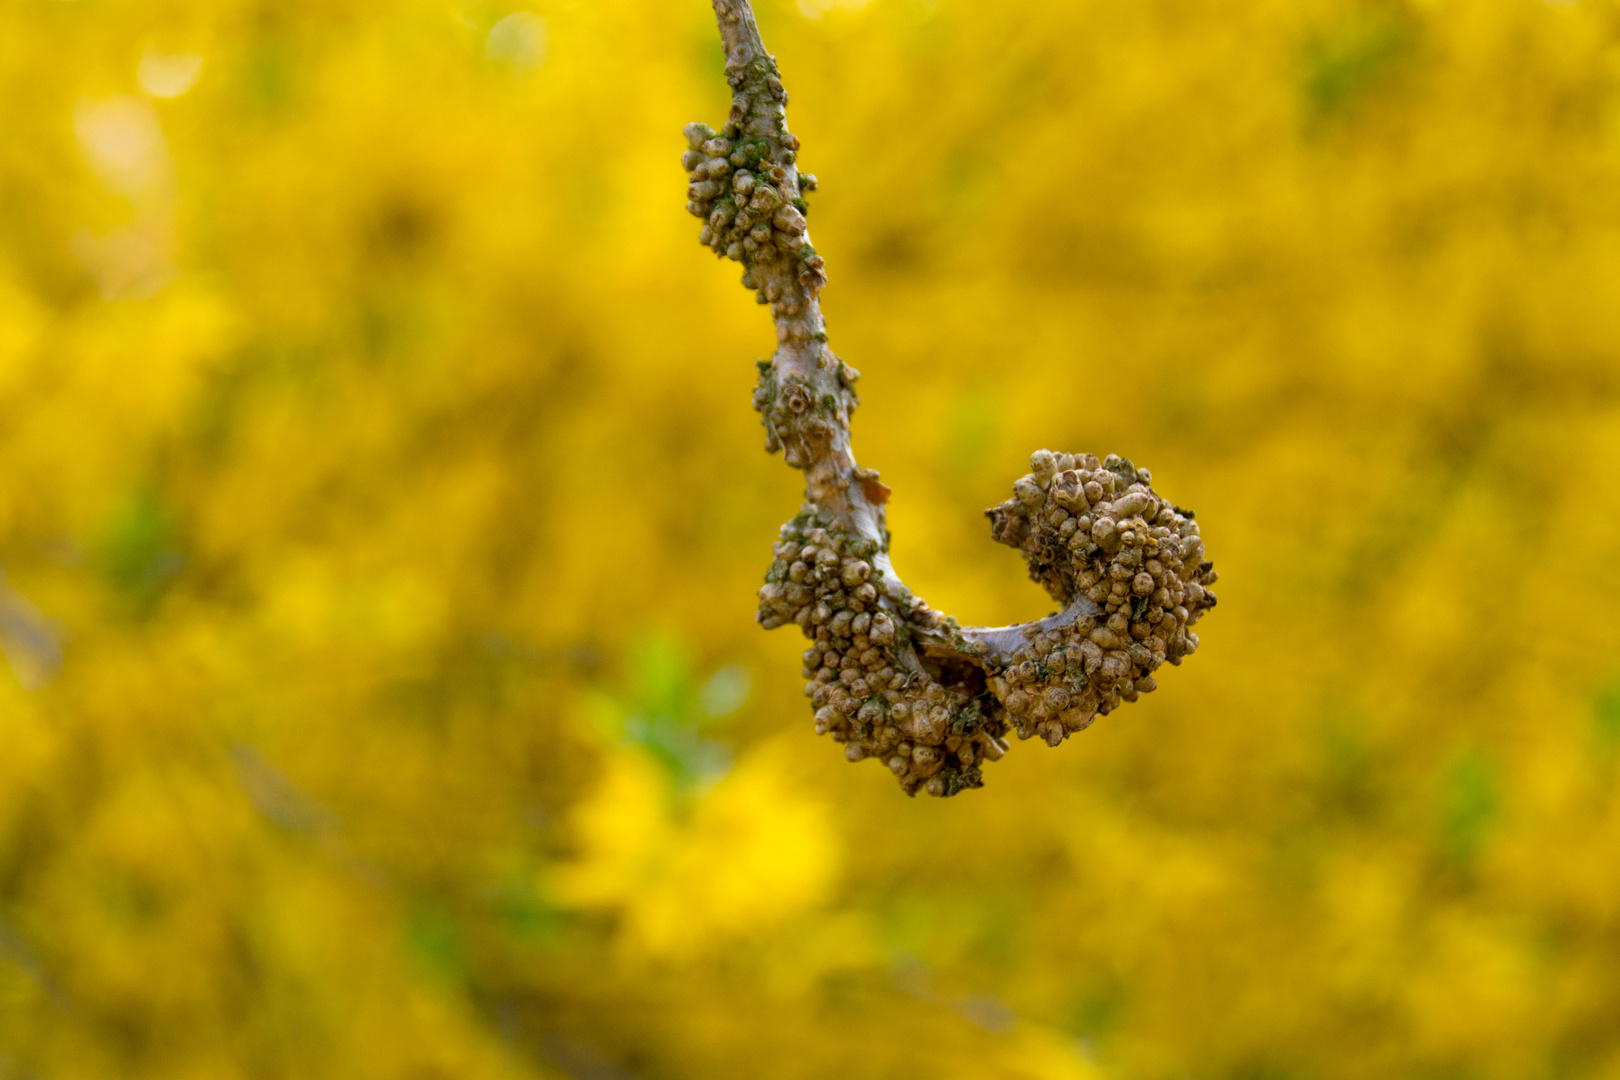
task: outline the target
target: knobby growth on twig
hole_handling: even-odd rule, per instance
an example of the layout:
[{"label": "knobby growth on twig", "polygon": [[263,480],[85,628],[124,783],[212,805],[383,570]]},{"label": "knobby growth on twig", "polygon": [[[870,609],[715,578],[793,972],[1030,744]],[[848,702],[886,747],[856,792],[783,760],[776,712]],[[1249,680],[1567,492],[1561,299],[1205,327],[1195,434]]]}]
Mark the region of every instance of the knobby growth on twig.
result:
[{"label": "knobby growth on twig", "polygon": [[1056,744],[1118,706],[1156,688],[1152,672],[1198,648],[1192,626],[1217,600],[1207,587],[1217,580],[1192,515],[1154,492],[1149,473],[1123,458],[1037,451],[1011,499],[988,511],[993,539],[1022,550],[1031,575],[1063,606],[1059,612],[1028,624],[999,628],[963,627],[907,590],[890,563],[884,506],[890,494],[874,470],[858,466],[849,439],[858,372],[830,350],[818,296],[826,281],[824,261],[809,242],[806,220],[816,177],[797,169],[798,140],[785,125],[786,94],[774,59],[766,52],[748,0],[712,0],[724,46],[733,101],[725,126],[687,125],[688,210],[703,220],[700,242],[744,266],[743,283],[771,308],[779,345],[769,361],[760,361],[753,407],[763,415],[768,450],[806,473],[806,503],[783,528],[760,596],[759,621],[768,629],[796,623],[813,642],[803,658],[817,731],[845,744],[850,762],[874,756],[893,770],[907,794],[949,795],[982,784],[981,765],[1006,753],[1008,731]]}]

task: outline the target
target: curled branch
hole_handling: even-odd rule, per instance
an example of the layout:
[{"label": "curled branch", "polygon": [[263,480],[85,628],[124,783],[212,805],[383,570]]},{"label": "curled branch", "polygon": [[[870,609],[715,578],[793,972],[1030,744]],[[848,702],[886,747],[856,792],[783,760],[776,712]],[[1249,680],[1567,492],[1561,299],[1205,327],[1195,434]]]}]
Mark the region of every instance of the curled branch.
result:
[{"label": "curled branch", "polygon": [[892,769],[906,792],[946,796],[982,784],[981,765],[1006,753],[1009,732],[1054,744],[1156,686],[1153,673],[1163,663],[1177,664],[1199,646],[1191,627],[1217,600],[1208,587],[1216,582],[1193,516],[1154,492],[1150,474],[1123,458],[1037,451],[1009,500],[988,511],[993,539],[1022,551],[1032,579],[1044,586],[1062,610],[1039,621],[999,628],[963,627],[908,591],[890,563],[884,507],[890,493],[874,470],[858,466],[849,439],[859,373],[830,350],[818,297],[826,281],[824,260],[810,243],[806,221],[816,177],[798,170],[799,141],[785,124],[787,99],[775,61],[765,50],[748,0],[712,0],[724,46],[733,103],[720,131],[699,122],[687,125],[688,210],[703,220],[700,243],[744,266],[743,283],[771,308],[779,345],[770,360],[761,360],[753,407],[762,414],[769,450],[806,474],[806,502],[782,531],[760,595],[759,622],[768,629],[795,623],[812,642],[803,659],[817,732],[844,744],[850,762],[875,757]]}]

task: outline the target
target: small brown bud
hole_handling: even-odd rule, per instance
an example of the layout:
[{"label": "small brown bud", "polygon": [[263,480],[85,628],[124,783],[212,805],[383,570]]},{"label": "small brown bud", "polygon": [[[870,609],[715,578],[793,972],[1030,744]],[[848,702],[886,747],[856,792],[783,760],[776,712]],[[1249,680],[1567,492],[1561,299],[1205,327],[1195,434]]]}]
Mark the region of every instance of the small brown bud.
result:
[{"label": "small brown bud", "polygon": [[1085,510],[1089,505],[1085,497],[1083,484],[1077,471],[1069,470],[1058,473],[1053,479],[1051,488],[1053,496],[1060,505],[1075,513]]},{"label": "small brown bud", "polygon": [[1120,518],[1134,517],[1145,514],[1154,504],[1152,497],[1140,492],[1129,492],[1113,502],[1116,516]]},{"label": "small brown bud", "polygon": [[778,229],[791,234],[795,234],[803,232],[805,228],[805,221],[802,214],[795,206],[785,205],[777,210],[773,218],[773,223]]},{"label": "small brown bud", "polygon": [[1093,542],[1110,554],[1119,550],[1121,543],[1121,537],[1118,529],[1114,522],[1107,518],[1099,518],[1094,521],[1091,534]]},{"label": "small brown bud", "polygon": [[760,186],[755,189],[749,203],[750,208],[763,217],[770,217],[782,202],[781,195],[769,186]]},{"label": "small brown bud", "polygon": [[1098,627],[1089,634],[1090,641],[1102,649],[1117,649],[1123,645],[1121,638],[1111,629],[1107,627]]},{"label": "small brown bud", "polygon": [[705,123],[697,122],[691,122],[684,126],[683,133],[688,142],[690,148],[695,151],[699,149],[704,141],[713,138],[715,134],[714,129]]}]

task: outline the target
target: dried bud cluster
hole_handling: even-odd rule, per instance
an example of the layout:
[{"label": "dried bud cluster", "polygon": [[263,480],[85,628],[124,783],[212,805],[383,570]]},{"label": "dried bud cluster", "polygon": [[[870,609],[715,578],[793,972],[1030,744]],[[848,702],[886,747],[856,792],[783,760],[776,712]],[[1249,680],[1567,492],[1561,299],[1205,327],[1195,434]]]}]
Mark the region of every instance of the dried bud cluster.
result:
[{"label": "dried bud cluster", "polygon": [[[808,508],[784,528],[760,595],[759,622],[768,629],[791,623],[799,625],[813,645],[804,654],[805,693],[811,700],[817,732],[846,744],[845,757],[852,762],[874,757],[886,764],[909,795],[921,790],[940,797],[982,785],[979,762],[1000,757],[1007,747],[999,738],[1006,728],[982,678],[940,680],[919,664],[911,626],[942,626],[944,619],[893,581],[884,582],[874,541],[851,536],[813,508]],[[895,601],[903,596],[904,615]]]},{"label": "dried bud cluster", "polygon": [[758,619],[766,629],[796,623],[812,642],[803,660],[817,731],[845,744],[848,760],[879,759],[895,773],[905,792],[946,796],[982,784],[981,763],[1002,756],[1008,730],[1056,744],[1119,705],[1155,688],[1153,671],[1197,649],[1191,627],[1214,602],[1214,573],[1191,515],[1158,497],[1147,473],[1126,460],[1038,451],[1009,501],[989,511],[994,538],[1023,551],[1031,574],[1065,607],[1030,625],[998,628],[962,627],[907,591],[889,565],[885,507],[890,491],[855,460],[849,437],[858,373],[831,352],[819,305],[825,266],[808,241],[804,195],[815,188],[814,177],[797,173],[798,139],[787,132],[784,91],[774,61],[764,49],[748,0],[712,0],[726,54],[734,105],[720,132],[697,122],[686,127],[689,211],[703,219],[701,243],[744,264],[743,283],[770,305],[779,343],[773,357],[762,362],[753,401],[767,429],[767,449],[806,473],[806,506],[783,530],[761,593]]},{"label": "dried bud cluster", "polygon": [[1165,661],[1176,664],[1199,646],[1191,627],[1217,600],[1208,587],[1217,580],[1192,515],[1156,495],[1148,471],[1112,454],[1102,462],[1092,455],[1055,454],[1044,449],[1031,456],[1032,473],[1014,483],[1014,498],[988,511],[994,539],[1023,551],[1030,576],[1075,613],[1072,621],[1033,635],[1029,656],[992,675],[988,681],[1023,739],[1039,733],[1051,746],[1118,706],[1156,688],[1152,673]]},{"label": "dried bud cluster", "polygon": [[795,168],[799,140],[787,130],[785,115],[786,94],[773,59],[765,54],[728,62],[727,75],[734,93],[731,115],[719,133],[705,123],[689,123],[684,130],[688,145],[681,162],[690,175],[687,210],[704,221],[698,240],[714,252],[745,264],[744,284],[759,291],[760,302],[775,301],[765,290],[765,276],[753,273],[757,260],[786,260],[796,267],[793,277],[813,295],[825,282],[824,262],[809,242],[806,219],[810,207],[803,196],[815,189],[816,178]]}]

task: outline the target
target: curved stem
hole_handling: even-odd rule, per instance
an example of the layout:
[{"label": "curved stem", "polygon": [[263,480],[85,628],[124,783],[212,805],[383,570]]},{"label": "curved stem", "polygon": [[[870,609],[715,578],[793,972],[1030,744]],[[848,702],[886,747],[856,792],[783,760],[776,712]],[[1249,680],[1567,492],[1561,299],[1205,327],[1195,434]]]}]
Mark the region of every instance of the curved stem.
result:
[{"label": "curved stem", "polygon": [[1198,643],[1187,628],[1215,598],[1202,588],[1215,580],[1190,515],[1154,495],[1148,474],[1123,459],[1036,452],[1032,474],[1014,484],[1015,498],[990,511],[993,538],[1022,550],[1031,573],[1064,607],[1056,614],[1017,627],[962,627],[910,593],[890,564],[884,507],[890,491],[856,461],[849,436],[859,374],[830,350],[818,298],[826,279],[824,262],[809,241],[806,196],[817,183],[796,164],[800,141],[786,127],[786,92],[773,57],[766,52],[748,0],[712,0],[725,51],[733,105],[721,132],[697,123],[687,125],[688,210],[704,220],[700,243],[744,265],[743,281],[772,312],[778,347],[762,362],[754,400],[767,432],[767,449],[805,473],[806,506],[783,530],[761,597],[760,621],[767,629],[794,622],[812,639],[804,663],[818,731],[845,743],[851,761],[874,755],[887,762],[907,791],[946,795],[981,784],[978,762],[1000,757],[1009,725],[1025,738],[1037,733],[1054,745],[1118,704],[1154,687],[1150,672],[1164,661],[1177,662]]}]

